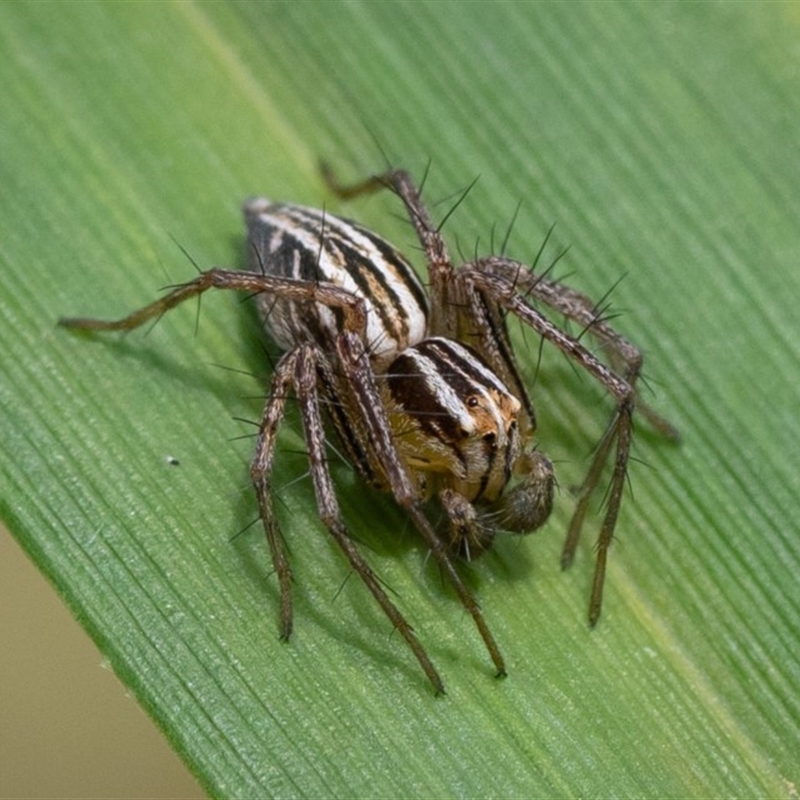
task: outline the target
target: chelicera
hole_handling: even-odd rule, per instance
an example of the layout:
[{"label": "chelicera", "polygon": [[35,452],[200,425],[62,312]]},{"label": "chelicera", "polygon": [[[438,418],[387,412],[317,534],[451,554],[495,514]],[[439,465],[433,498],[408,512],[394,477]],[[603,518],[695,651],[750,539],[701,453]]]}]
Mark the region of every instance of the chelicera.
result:
[{"label": "chelicera", "polygon": [[[595,378],[614,400],[614,409],[581,487],[563,551],[562,566],[572,562],[588,504],[609,461],[611,476],[599,538],[589,610],[590,625],[599,619],[607,556],[619,513],[631,449],[632,417],[636,405],[661,432],[674,437],[674,428],[638,402],[636,386],[643,364],[640,351],[608,325],[597,306],[583,295],[521,263],[501,256],[480,257],[456,267],[408,172],[392,170],[352,186],[341,186],[326,172],[329,185],[343,198],[387,187],[402,200],[426,257],[428,293],[407,260],[383,239],[355,223],[317,210],[255,198],[244,203],[249,271],[212,268],[121,320],[61,319],[61,326],[89,330],[129,330],[210,289],[231,289],[255,294],[266,331],[284,351],[275,367],[260,424],[250,473],[280,589],[280,634],[287,639],[292,631],[292,571],[272,505],[271,478],[278,432],[291,394],[298,403],[320,518],[357,573],[411,649],[437,693],[445,691],[443,681],[409,623],[389,597],[347,531],[341,515],[327,461],[323,416],[326,412],[351,464],[366,483],[390,493],[408,514],[477,627],[499,676],[505,674],[504,660],[482,612],[455,566],[455,556],[473,559],[491,546],[498,532],[527,533],[541,526],[552,512],[554,467],[535,446],[536,418],[530,396],[518,370],[505,323],[512,314]],[[541,311],[544,307],[581,327],[581,336],[572,335]],[[606,364],[582,343],[583,333],[591,334],[606,355]]]}]

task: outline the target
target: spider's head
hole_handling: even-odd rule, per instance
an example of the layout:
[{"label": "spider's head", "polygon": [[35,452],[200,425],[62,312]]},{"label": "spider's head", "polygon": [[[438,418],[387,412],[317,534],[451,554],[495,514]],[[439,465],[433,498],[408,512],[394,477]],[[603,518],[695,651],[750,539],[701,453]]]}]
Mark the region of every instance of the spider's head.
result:
[{"label": "spider's head", "polygon": [[455,341],[439,337],[428,339],[402,352],[390,365],[385,383],[384,395],[398,452],[411,473],[425,473],[425,483],[431,491],[452,490],[469,502],[491,503],[499,498],[508,482],[521,450],[518,418],[521,408],[520,402],[475,351]]}]

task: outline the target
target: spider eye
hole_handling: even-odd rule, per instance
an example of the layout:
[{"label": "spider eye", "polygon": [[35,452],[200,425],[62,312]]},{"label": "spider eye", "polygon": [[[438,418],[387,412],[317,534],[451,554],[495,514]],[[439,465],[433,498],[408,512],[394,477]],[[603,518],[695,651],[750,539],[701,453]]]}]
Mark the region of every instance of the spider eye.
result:
[{"label": "spider eye", "polygon": [[470,408],[474,408],[478,406],[480,401],[476,395],[471,395],[473,396],[468,397],[466,401],[466,405]]},{"label": "spider eye", "polygon": [[490,445],[494,445],[497,437],[495,432],[487,432],[483,437],[483,441]]}]

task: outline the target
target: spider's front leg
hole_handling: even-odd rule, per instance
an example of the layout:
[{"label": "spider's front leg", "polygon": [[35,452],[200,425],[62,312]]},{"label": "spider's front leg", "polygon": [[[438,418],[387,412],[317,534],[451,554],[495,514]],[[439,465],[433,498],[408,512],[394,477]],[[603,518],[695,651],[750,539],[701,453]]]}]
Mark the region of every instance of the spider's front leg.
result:
[{"label": "spider's front leg", "polygon": [[[573,344],[567,348],[556,339],[543,334],[585,367],[613,394],[620,404],[597,447],[588,472],[577,493],[577,503],[562,550],[561,565],[564,570],[572,563],[590,500],[597,486],[616,439],[618,459],[630,449],[632,407],[649,422],[652,427],[667,439],[678,441],[681,435],[672,424],[642,401],[637,384],[643,367],[643,355],[639,349],[610,325],[607,318],[608,310],[605,300],[594,302],[585,295],[557,281],[552,280],[513,260],[493,256],[476,261],[471,268],[500,277],[506,281],[507,291],[519,294],[516,303],[534,301],[544,304],[580,326],[582,331]],[[590,622],[594,625],[599,617],[607,549],[613,536],[614,504],[611,502],[598,544],[598,557],[590,607]],[[586,333],[598,342],[612,367],[593,368],[589,365],[585,351],[573,345]],[[620,475],[612,483],[612,497],[622,491],[625,468],[615,466],[615,474]]]},{"label": "spider's front leg", "polygon": [[272,470],[278,431],[284,417],[286,403],[294,383],[298,351],[290,351],[282,356],[275,369],[271,382],[270,393],[261,417],[255,451],[250,469],[251,479],[256,494],[260,514],[278,581],[280,593],[280,638],[287,641],[291,635],[293,621],[291,588],[292,576],[285,545],[274,514],[271,492],[270,478]]},{"label": "spider's front leg", "polygon": [[594,355],[575,337],[565,332],[530,304],[519,290],[521,275],[527,274],[523,266],[514,262],[505,262],[515,266],[516,271],[509,275],[493,268],[498,259],[487,259],[464,266],[459,272],[459,278],[516,316],[590,374],[610,393],[617,403],[614,413],[594,456],[592,463],[580,490],[578,503],[566,541],[564,552],[571,559],[588,506],[589,500],[597,488],[604,467],[614,449],[613,471],[607,501],[607,506],[596,548],[597,555],[589,608],[589,623],[594,627],[600,616],[608,548],[612,541],[622,499],[630,453],[632,434],[632,418],[636,394],[634,383],[641,365],[641,357],[633,359],[629,379],[618,374]]},{"label": "spider's front leg", "polygon": [[317,382],[319,361],[325,358],[313,344],[303,344],[286,354],[276,370],[271,396],[266,405],[261,424],[259,439],[251,472],[281,588],[282,623],[287,636],[291,626],[290,575],[271,507],[269,480],[276,434],[285,403],[286,391],[293,386],[299,404],[314,490],[321,520],[356,572],[409,646],[438,694],[444,694],[443,682],[406,619],[388,597],[374,572],[362,557],[342,521],[325,453],[325,435],[320,411]]}]

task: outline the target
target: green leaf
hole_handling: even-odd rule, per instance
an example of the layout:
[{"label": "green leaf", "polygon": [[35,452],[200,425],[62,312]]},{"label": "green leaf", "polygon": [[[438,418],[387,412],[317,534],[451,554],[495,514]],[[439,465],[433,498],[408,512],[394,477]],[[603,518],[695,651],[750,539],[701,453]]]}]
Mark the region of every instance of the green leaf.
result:
[{"label": "green leaf", "polygon": [[[800,285],[799,10],[796,4],[564,4],[476,3],[8,4],[0,5],[0,265],[1,516],[212,796],[796,796],[800,742],[800,541],[797,506],[800,484],[800,347],[796,319]],[[572,245],[561,265],[571,284],[599,298],[623,276],[612,297],[620,329],[644,348],[655,405],[681,428],[683,445],[669,445],[639,424],[631,480],[610,562],[604,617],[592,633],[585,621],[595,530],[588,530],[570,573],[557,570],[561,541],[573,502],[567,489],[579,479],[609,408],[599,388],[547,351],[535,385],[541,447],[557,461],[561,489],[554,518],[534,537],[501,541],[490,555],[463,569],[508,660],[509,679],[498,682],[468,618],[390,499],[365,492],[346,468],[335,471],[348,524],[445,677],[449,695],[436,701],[411,655],[347,567],[317,520],[296,420],[283,431],[276,484],[295,573],[296,633],[288,646],[277,641],[277,589],[247,479],[252,427],[236,418],[257,420],[269,370],[251,307],[224,295],[205,298],[200,317],[188,306],[170,314],[146,335],[80,338],[54,327],[59,315],[120,316],[154,298],[160,287],[194,274],[175,241],[201,266],[242,264],[241,200],[254,193],[344,211],[413,252],[414,244],[393,197],[373,197],[342,206],[327,193],[315,166],[324,157],[348,180],[383,168],[382,152],[420,176],[431,161],[426,193],[437,215],[479,173],[480,181],[445,227],[454,249],[488,251],[493,224],[502,232],[523,199],[509,252],[530,261],[552,222],[557,224],[553,248]],[[524,358],[535,367],[538,343],[518,335]]]}]

